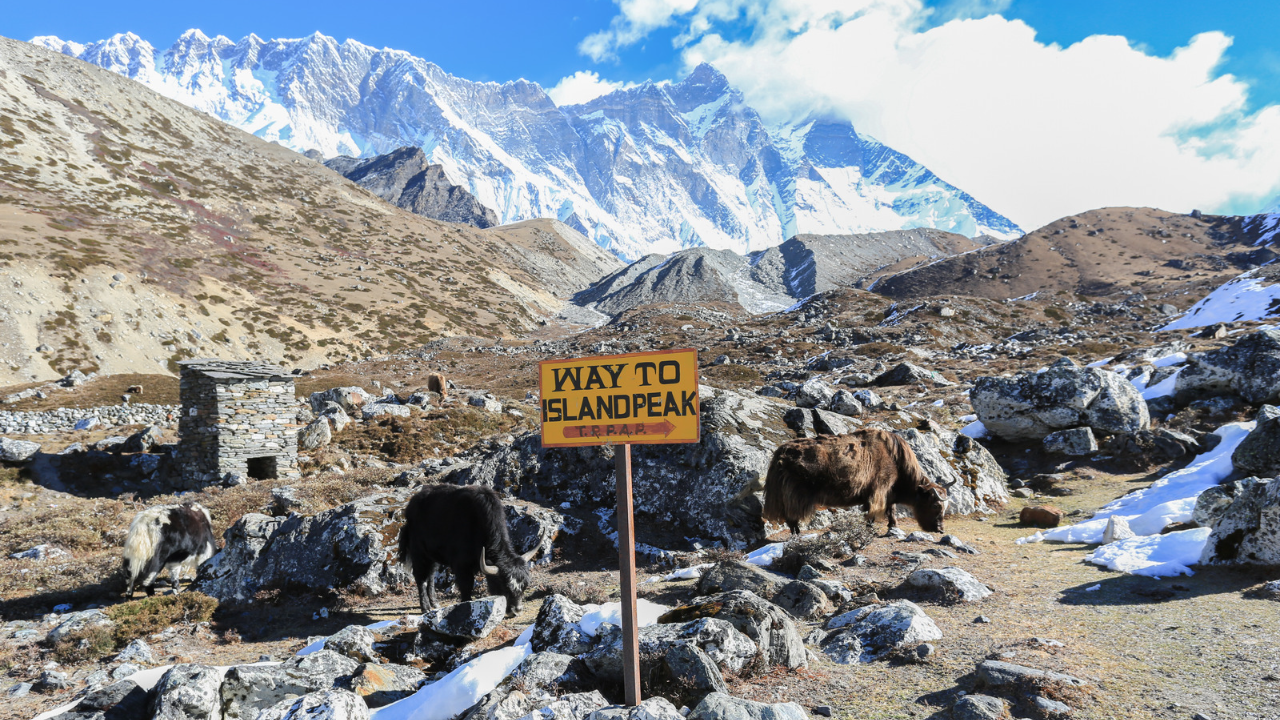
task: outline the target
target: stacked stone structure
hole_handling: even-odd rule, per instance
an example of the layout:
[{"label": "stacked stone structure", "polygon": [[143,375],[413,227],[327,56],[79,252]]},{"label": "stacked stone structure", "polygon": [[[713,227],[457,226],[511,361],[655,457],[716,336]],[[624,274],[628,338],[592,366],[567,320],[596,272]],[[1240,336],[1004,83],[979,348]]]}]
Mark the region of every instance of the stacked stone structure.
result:
[{"label": "stacked stone structure", "polygon": [[196,359],[180,362],[180,409],[178,462],[184,487],[196,488],[227,480],[231,476],[241,476],[247,480],[298,478],[296,404],[293,377],[279,367],[262,363]]}]

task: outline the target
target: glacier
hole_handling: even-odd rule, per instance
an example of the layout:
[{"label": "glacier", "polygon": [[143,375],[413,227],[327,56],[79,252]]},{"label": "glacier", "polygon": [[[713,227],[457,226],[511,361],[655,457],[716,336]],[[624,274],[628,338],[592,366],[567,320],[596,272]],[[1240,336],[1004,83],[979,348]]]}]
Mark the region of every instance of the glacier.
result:
[{"label": "glacier", "polygon": [[469,81],[446,73],[439,66],[401,50],[381,49],[316,33],[304,38],[264,40],[253,33],[237,41],[192,29],[163,51],[131,32],[86,44],[41,35],[30,42],[124,75],[161,94],[260,137],[300,151],[368,158],[406,146],[420,147],[452,183],[468,189],[505,224],[537,217],[558,218],[625,260],[702,246],[745,254],[769,248],[801,233],[831,234],[931,228],[1007,241],[1023,234],[1015,224],[911,159],[837,119],[820,118],[769,126],[714,67],[701,64],[680,82],[650,82],[604,95],[581,105],[557,106],[539,85],[522,79],[503,83]]}]

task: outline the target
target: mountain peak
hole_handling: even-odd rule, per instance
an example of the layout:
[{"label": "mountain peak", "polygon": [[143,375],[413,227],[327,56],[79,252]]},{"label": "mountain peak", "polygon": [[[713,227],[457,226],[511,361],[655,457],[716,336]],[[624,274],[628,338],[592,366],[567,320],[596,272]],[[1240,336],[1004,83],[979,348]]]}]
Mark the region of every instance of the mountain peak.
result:
[{"label": "mountain peak", "polygon": [[[408,164],[428,161],[504,223],[542,217],[567,223],[624,259],[700,246],[744,252],[765,249],[800,233],[838,234],[928,228],[1008,239],[1022,234],[1015,225],[911,159],[838,122],[767,127],[723,74],[709,63],[698,64],[679,82],[646,82],[576,106],[556,107],[538,85],[526,81],[474,82],[448,74],[434,64],[401,51],[371,48],[350,40],[340,43],[318,31],[304,38],[280,38],[258,47],[248,38],[233,46],[193,30],[185,34],[157,64],[149,45],[116,40],[79,51],[58,39],[41,39],[44,44],[125,75],[266,140],[298,150],[315,149],[330,158],[340,155],[367,158],[410,145],[424,156],[402,158]],[[240,72],[221,72],[228,63]]]}]

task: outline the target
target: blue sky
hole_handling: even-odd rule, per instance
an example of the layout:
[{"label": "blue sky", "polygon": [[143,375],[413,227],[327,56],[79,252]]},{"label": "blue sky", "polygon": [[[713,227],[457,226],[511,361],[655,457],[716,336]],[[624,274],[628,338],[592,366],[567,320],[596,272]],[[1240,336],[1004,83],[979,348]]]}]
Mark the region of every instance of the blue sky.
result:
[{"label": "blue sky", "polygon": [[[85,43],[130,30],[163,48],[189,27],[237,39],[253,31],[263,37],[299,37],[317,30],[340,39],[350,37],[372,46],[402,49],[439,64],[451,73],[474,80],[504,81],[524,77],[549,87],[578,70],[594,70],[613,80],[628,82],[679,77],[683,65],[672,40],[680,31],[673,27],[659,29],[642,43],[622,50],[617,61],[593,62],[577,50],[582,38],[607,27],[619,8],[609,0],[572,0],[444,2],[382,2],[367,4],[321,0],[306,3],[227,0],[204,3],[176,3],[167,1],[124,4],[93,2],[12,2],[0,19],[0,34],[25,40],[37,35],[52,35]],[[1280,1],[1210,2],[1199,0],[1013,0],[1000,14],[1023,20],[1036,29],[1038,40],[1068,45],[1094,34],[1118,34],[1158,55],[1166,55],[1198,33],[1218,29],[1235,39],[1221,69],[1250,81],[1254,103],[1280,102],[1280,50],[1274,35],[1280,24]],[[927,2],[945,14],[954,2]]]},{"label": "blue sky", "polygon": [[1280,25],[1280,0],[1235,1],[1175,0],[560,0],[532,2],[243,2],[9,2],[0,18],[0,34],[24,40],[42,34],[85,43],[130,30],[163,49],[189,27],[237,39],[251,32],[264,37],[300,37],[313,32],[411,52],[467,79],[505,81],[523,77],[538,82],[560,102],[572,102],[643,80],[677,79],[696,61],[714,63],[769,122],[796,121],[813,114],[835,116],[912,157],[1026,228],[1099,206],[1148,205],[1175,211],[1255,212],[1280,194],[1280,54],[1272,36]]}]

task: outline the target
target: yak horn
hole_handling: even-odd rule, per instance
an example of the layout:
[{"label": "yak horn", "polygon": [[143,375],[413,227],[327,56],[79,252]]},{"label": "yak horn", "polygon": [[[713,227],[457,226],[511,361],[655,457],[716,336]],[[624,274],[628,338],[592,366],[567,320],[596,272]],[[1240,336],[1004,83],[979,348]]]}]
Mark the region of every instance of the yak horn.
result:
[{"label": "yak horn", "polygon": [[536,546],[533,549],[526,553],[520,556],[525,563],[533,561],[538,554],[540,549],[540,543]]},{"label": "yak horn", "polygon": [[480,558],[481,562],[481,568],[485,575],[490,576],[495,576],[499,574],[499,567],[488,565],[485,558],[485,550],[482,546]]}]

